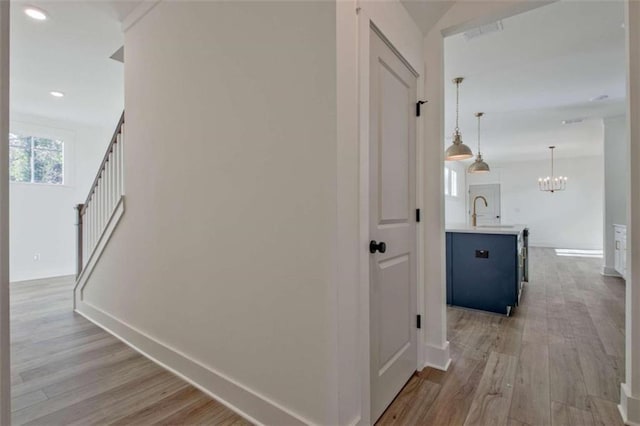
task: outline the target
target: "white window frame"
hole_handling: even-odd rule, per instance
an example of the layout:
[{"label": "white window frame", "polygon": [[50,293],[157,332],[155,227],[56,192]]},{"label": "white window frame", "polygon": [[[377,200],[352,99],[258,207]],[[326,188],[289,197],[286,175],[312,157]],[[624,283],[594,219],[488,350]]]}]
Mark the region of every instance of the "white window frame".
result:
[{"label": "white window frame", "polygon": [[449,179],[450,183],[450,188],[449,193],[451,197],[455,198],[459,197],[458,171],[451,169],[450,171],[450,175]]},{"label": "white window frame", "polygon": [[460,191],[458,179],[458,172],[452,168],[445,166],[444,169],[444,193],[446,197],[456,198],[460,198]]},{"label": "white window frame", "polygon": [[17,135],[59,140],[63,142],[63,184],[31,182],[19,182],[11,181],[10,185],[48,186],[51,187],[71,187],[74,185],[75,173],[73,166],[75,135],[74,131],[21,121],[11,121],[10,126],[10,132]]},{"label": "white window frame", "polygon": [[451,169],[445,165],[444,170],[444,192],[445,196],[450,196],[450,173]]}]

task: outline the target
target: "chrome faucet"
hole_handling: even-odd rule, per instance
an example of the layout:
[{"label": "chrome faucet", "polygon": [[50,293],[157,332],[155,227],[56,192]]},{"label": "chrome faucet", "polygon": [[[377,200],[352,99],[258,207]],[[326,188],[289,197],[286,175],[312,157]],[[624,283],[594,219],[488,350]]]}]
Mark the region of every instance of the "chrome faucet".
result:
[{"label": "chrome faucet", "polygon": [[476,201],[479,199],[483,200],[485,207],[488,207],[488,203],[485,197],[480,195],[473,198],[473,207],[472,222],[472,226],[476,227],[477,225],[477,220],[476,205]]}]

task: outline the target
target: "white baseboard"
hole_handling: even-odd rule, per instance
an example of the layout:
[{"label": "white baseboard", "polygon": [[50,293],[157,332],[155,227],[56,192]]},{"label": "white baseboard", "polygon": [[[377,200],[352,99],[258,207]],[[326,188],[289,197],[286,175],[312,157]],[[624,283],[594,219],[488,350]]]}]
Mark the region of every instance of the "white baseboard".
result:
[{"label": "white baseboard", "polygon": [[605,266],[603,266],[601,270],[601,275],[605,276],[616,277],[622,278],[622,276],[613,268]]},{"label": "white baseboard", "polygon": [[626,383],[621,383],[621,401],[618,408],[625,424],[629,426],[640,426],[640,397],[634,397],[630,395],[630,390]]},{"label": "white baseboard", "polygon": [[74,288],[74,310],[76,307],[77,301],[81,299],[83,290],[97,263],[108,243],[120,220],[124,214],[125,209],[124,196],[121,197],[113,211],[105,228],[100,236],[92,253],[88,254],[90,257],[76,281],[76,284]]},{"label": "white baseboard", "polygon": [[295,414],[265,397],[204,365],[182,353],[158,341],[96,307],[82,300],[77,300],[75,311],[124,342],[135,350],[159,365],[180,377],[251,422],[258,425],[304,425],[314,423]]},{"label": "white baseboard", "polygon": [[16,281],[11,281],[11,285],[28,285],[35,284],[48,283],[58,281],[73,281],[75,278],[75,276],[71,274],[71,275],[65,274],[67,275],[54,275],[50,276]]},{"label": "white baseboard", "polygon": [[424,367],[430,367],[444,371],[447,371],[451,362],[450,353],[449,342],[447,341],[444,346],[440,347],[435,346],[427,344],[425,344],[425,363]]}]

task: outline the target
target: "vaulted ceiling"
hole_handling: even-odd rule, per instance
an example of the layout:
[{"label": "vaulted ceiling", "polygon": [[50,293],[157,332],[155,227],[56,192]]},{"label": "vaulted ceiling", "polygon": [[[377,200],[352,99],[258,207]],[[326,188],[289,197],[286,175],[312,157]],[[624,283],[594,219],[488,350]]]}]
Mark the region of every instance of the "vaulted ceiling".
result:
[{"label": "vaulted ceiling", "polygon": [[[602,118],[624,114],[626,97],[624,7],[621,1],[567,2],[554,3],[502,20],[503,30],[468,39],[463,33],[445,39],[445,76],[447,83],[445,88],[446,110],[445,145],[449,144],[455,123],[455,85],[449,81],[458,76],[465,77],[460,93],[460,116],[463,138],[475,152],[477,135],[475,112],[486,112],[482,125],[482,150],[488,162],[546,158],[548,154],[547,145],[557,145],[556,153],[559,158],[602,154]],[[583,120],[574,124],[562,124],[563,120]],[[594,100],[602,96],[608,96],[603,100]]]},{"label": "vaulted ceiling", "polygon": [[436,24],[441,17],[454,5],[455,1],[453,0],[400,0],[420,29],[423,34],[427,34]]}]

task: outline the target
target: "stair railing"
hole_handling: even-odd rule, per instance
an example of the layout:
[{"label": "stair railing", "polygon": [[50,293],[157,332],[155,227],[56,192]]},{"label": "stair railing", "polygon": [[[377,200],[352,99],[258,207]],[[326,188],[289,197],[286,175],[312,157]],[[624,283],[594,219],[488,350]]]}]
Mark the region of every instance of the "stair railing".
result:
[{"label": "stair railing", "polygon": [[89,193],[84,203],[76,205],[76,280],[80,275],[93,254],[104,233],[115,210],[121,202],[124,194],[123,164],[124,124],[124,112],[123,112],[94,180],[90,188]]}]

